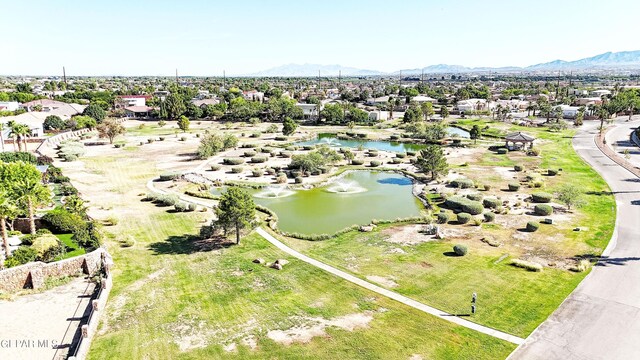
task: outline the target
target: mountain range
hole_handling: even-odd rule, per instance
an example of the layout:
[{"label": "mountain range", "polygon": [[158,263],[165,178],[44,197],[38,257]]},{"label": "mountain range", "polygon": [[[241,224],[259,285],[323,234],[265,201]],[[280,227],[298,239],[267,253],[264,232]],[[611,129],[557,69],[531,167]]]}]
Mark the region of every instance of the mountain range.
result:
[{"label": "mountain range", "polygon": [[640,70],[640,50],[634,51],[608,52],[594,56],[573,61],[558,60],[524,67],[509,66],[505,67],[468,67],[460,65],[437,64],[420,68],[399,70],[389,73],[374,70],[360,69],[352,67],[344,67],[340,65],[294,64],[283,65],[251,74],[246,76],[271,77],[313,77],[318,76],[318,70],[321,76],[358,76],[398,75],[401,71],[403,75],[427,74],[460,73],[473,73],[492,72],[496,73],[527,72],[572,71],[576,72],[628,70]]}]

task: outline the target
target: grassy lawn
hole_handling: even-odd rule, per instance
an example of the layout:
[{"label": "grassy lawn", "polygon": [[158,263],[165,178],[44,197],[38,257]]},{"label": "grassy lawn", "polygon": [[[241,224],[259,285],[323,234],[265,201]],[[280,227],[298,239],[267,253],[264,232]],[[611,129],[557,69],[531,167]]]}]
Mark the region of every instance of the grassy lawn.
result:
[{"label": "grassy lawn", "polygon": [[[416,353],[424,358],[451,359],[469,358],[482,359],[504,358],[514,349],[514,345],[449,323],[399,304],[329,275],[311,266],[288,257],[255,234],[243,238],[241,245],[210,251],[203,251],[195,246],[191,237],[210,216],[211,212],[171,213],[163,208],[139,201],[146,181],[161,171],[150,161],[125,155],[116,157],[96,157],[83,159],[85,167],[77,172],[69,171],[69,176],[95,207],[117,210],[120,222],[115,226],[105,228],[111,235],[107,245],[114,259],[114,288],[89,355],[89,359],[158,359],[265,358],[374,359],[407,358]],[[373,317],[368,323],[351,331],[331,326],[305,343],[280,344],[268,336],[269,331],[280,330],[287,331],[298,326],[309,327],[313,319],[338,319],[356,314]],[[251,262],[256,258],[263,258],[270,262],[280,257],[290,261],[281,272]],[[129,237],[136,241],[132,247],[120,247],[120,240]],[[252,349],[242,339],[252,339],[257,347]],[[223,347],[236,343],[236,350],[228,351]]]},{"label": "grassy lawn", "polygon": [[58,234],[54,235],[66,246],[66,255],[55,260],[60,260],[77,256],[85,254],[85,249],[80,246],[73,241],[72,240],[73,234]]}]

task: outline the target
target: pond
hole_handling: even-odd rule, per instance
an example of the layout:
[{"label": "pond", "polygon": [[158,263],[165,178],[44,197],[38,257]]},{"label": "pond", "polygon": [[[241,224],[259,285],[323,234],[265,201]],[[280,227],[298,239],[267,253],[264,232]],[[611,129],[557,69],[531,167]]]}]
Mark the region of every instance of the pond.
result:
[{"label": "pond", "polygon": [[289,190],[282,186],[271,186],[258,190],[251,190],[256,203],[268,207],[279,216],[278,226],[282,231],[306,234],[331,234],[354,224],[364,225],[370,223],[372,219],[385,220],[407,217],[420,216],[423,205],[412,193],[412,180],[400,174],[385,172],[361,170],[349,172],[324,186],[308,190]]},{"label": "pond", "polygon": [[[320,133],[316,139],[294,143],[299,146],[310,145],[325,144],[330,146],[337,147],[359,148],[360,147],[367,149],[374,149],[382,151],[402,152],[411,151],[418,151],[424,148],[424,145],[420,144],[401,142],[358,139],[338,139],[335,134],[327,133]],[[453,137],[465,138],[469,138],[469,133],[465,130],[453,127],[448,127],[447,130]]]}]

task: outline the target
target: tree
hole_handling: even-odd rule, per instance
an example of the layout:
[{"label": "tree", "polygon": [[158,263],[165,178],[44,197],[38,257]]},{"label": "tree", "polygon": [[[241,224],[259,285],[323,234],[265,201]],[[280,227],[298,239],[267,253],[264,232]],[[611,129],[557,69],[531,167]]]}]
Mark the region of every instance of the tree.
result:
[{"label": "tree", "polygon": [[287,117],[284,121],[283,125],[283,129],[282,131],[285,136],[288,136],[294,134],[296,130],[298,125],[295,120],[292,119]]},{"label": "tree", "polygon": [[[6,257],[10,256],[6,225],[6,220],[9,219],[17,217],[17,208],[14,202],[9,198],[10,192],[4,189],[0,189],[0,229],[4,247]],[[2,268],[2,261],[0,261],[0,268]],[[0,255],[0,259],[2,258]]]},{"label": "tree", "polygon": [[435,114],[432,103],[428,101],[427,101],[420,103],[420,108],[424,117],[425,120],[429,120],[431,116]]},{"label": "tree", "polygon": [[604,124],[605,120],[609,120],[610,116],[610,114],[608,110],[605,106],[601,105],[597,105],[595,109],[595,112],[597,116],[600,121],[600,126],[599,130],[601,134],[604,128]]},{"label": "tree", "polygon": [[342,107],[338,104],[327,104],[324,108],[320,113],[321,117],[325,119],[328,123],[342,123],[344,120],[344,113]]},{"label": "tree", "polygon": [[87,106],[83,112],[83,116],[84,115],[88,116],[96,120],[97,123],[101,123],[104,120],[106,116],[106,112],[105,111],[99,104],[95,103],[92,103],[88,106]]},{"label": "tree", "polygon": [[111,119],[107,119],[101,124],[97,126],[98,133],[100,138],[108,138],[112,145],[114,140],[118,135],[124,134],[126,131],[124,127],[119,123],[115,120]]},{"label": "tree", "polygon": [[80,215],[82,218],[86,218],[86,212],[87,208],[83,200],[79,196],[75,195],[71,195],[64,198],[64,209],[72,213]]},{"label": "tree", "polygon": [[163,102],[164,108],[166,111],[166,117],[170,119],[176,119],[180,116],[186,111],[186,107],[182,98],[179,94],[173,93],[167,96],[165,101]]},{"label": "tree", "polygon": [[440,113],[443,120],[445,120],[449,115],[449,111],[446,105],[442,105],[444,106],[441,106],[441,111]]},{"label": "tree", "polygon": [[22,124],[16,122],[12,120],[7,123],[11,130],[11,134],[13,138],[14,146],[14,151],[16,143],[17,142],[18,151],[22,151],[22,147],[24,143],[25,152],[27,150],[27,146],[26,139],[31,136],[31,131],[28,125]]},{"label": "tree", "polygon": [[190,121],[186,116],[182,115],[179,119],[177,123],[178,127],[184,132],[188,131],[190,126]]},{"label": "tree", "polygon": [[255,221],[255,205],[252,196],[244,189],[237,187],[229,187],[221,196],[217,207],[215,211],[218,219],[214,221],[215,225],[220,226],[224,229],[225,235],[230,227],[235,228],[236,238],[236,243],[239,244],[240,240],[240,230],[249,226]]},{"label": "tree", "polygon": [[44,130],[61,130],[65,128],[65,121],[60,118],[59,116],[55,115],[50,115],[45,118],[43,125]]},{"label": "tree", "polygon": [[203,117],[203,110],[199,107],[192,103],[189,103],[186,108],[186,116],[192,119],[198,119]]},{"label": "tree", "polygon": [[409,107],[405,112],[403,118],[403,122],[408,123],[416,122],[422,120],[424,116],[423,115],[421,109],[416,103],[412,103]]},{"label": "tree", "polygon": [[581,189],[574,185],[570,184],[565,184],[559,188],[556,192],[556,196],[560,201],[566,205],[568,210],[570,210],[572,206],[575,207],[581,207],[585,203],[582,197],[583,193]]},{"label": "tree", "polygon": [[49,201],[51,196],[49,189],[42,184],[42,176],[34,165],[21,162],[0,164],[0,187],[8,191],[10,198],[20,207],[27,208],[30,225],[31,234],[35,234],[35,218],[34,211],[36,207]]},{"label": "tree", "polygon": [[4,146],[4,138],[3,134],[4,130],[4,123],[0,123],[0,151],[3,152],[5,151]]},{"label": "tree", "polygon": [[448,169],[448,165],[445,157],[441,147],[437,145],[427,145],[425,149],[421,150],[416,162],[416,167],[424,173],[430,173],[431,177],[431,180],[435,180],[438,176],[446,173]]},{"label": "tree", "polygon": [[223,136],[219,134],[208,134],[201,138],[200,144],[198,148],[198,155],[200,159],[205,159],[214,155],[223,150],[236,147],[238,143],[237,137],[231,134],[227,134]]},{"label": "tree", "polygon": [[75,130],[83,129],[85,128],[92,129],[96,127],[97,123],[95,119],[89,116],[81,115],[83,116],[75,116],[68,120],[67,127],[71,127]]},{"label": "tree", "polygon": [[470,139],[472,139],[474,140],[474,144],[476,143],[478,138],[480,138],[481,134],[481,130],[480,126],[476,124],[477,125],[473,125],[472,129],[470,131]]}]

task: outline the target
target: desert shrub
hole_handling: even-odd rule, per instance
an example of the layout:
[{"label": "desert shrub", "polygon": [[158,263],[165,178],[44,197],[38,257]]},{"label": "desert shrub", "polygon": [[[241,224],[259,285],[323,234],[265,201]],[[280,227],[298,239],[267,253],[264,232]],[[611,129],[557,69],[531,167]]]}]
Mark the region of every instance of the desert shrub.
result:
[{"label": "desert shrub", "polygon": [[211,165],[210,168],[213,171],[217,171],[221,169],[221,166],[218,164],[213,164],[215,165]]},{"label": "desert shrub", "polygon": [[185,136],[181,136],[179,139],[179,141],[183,141],[183,142],[187,140],[187,137]]},{"label": "desert shrub", "polygon": [[469,193],[471,194],[467,194],[466,197],[471,200],[477,201],[481,201],[483,197],[481,194],[477,193]]},{"label": "desert shrub", "polygon": [[285,158],[290,158],[292,157],[292,153],[287,151],[282,151],[281,153],[280,151],[280,156],[284,157]]},{"label": "desert shrub", "polygon": [[497,208],[501,204],[500,200],[499,200],[495,198],[485,198],[484,200],[483,198],[483,203],[484,207],[489,208]]},{"label": "desert shrub", "polygon": [[113,216],[110,216],[104,220],[103,223],[108,226],[113,226],[117,225],[119,221],[117,217]]},{"label": "desert shrub", "polygon": [[473,188],[474,184],[472,180],[465,178],[458,178],[456,179],[455,179],[450,182],[451,186],[458,188],[464,189],[467,188]]},{"label": "desert shrub", "polygon": [[495,219],[495,214],[491,212],[485,212],[484,214],[483,212],[484,221],[487,222],[493,222]]},{"label": "desert shrub", "polygon": [[245,161],[244,159],[240,158],[224,158],[223,161],[224,164],[229,165],[239,165],[244,163]]},{"label": "desert shrub", "polygon": [[287,178],[286,174],[282,173],[281,172],[278,176],[277,174],[276,183],[281,184],[281,183],[285,183],[287,182]]},{"label": "desert shrub", "polygon": [[538,203],[548,203],[552,200],[552,195],[548,193],[542,192],[536,192],[538,193],[533,193],[531,196],[533,202]]},{"label": "desert shrub", "polygon": [[541,265],[537,263],[518,259],[514,259],[511,261],[511,265],[517,267],[525,269],[529,271],[535,272],[539,272],[543,269],[542,265]]},{"label": "desert shrub", "polygon": [[553,209],[550,205],[544,204],[536,204],[534,207],[534,212],[536,215],[547,216],[552,214],[553,213]]},{"label": "desert shrub", "polygon": [[520,188],[520,184],[518,183],[509,183],[508,186],[509,191],[514,191],[514,192],[519,190]]},{"label": "desert shrub", "polygon": [[134,244],[135,246],[135,240],[133,237],[129,236],[127,236],[127,237],[120,241],[119,243],[121,247],[125,248],[132,247]]},{"label": "desert shrub", "polygon": [[400,136],[396,134],[392,134],[394,135],[390,135],[390,139],[391,141],[395,141],[400,139]]},{"label": "desert shrub", "polygon": [[462,211],[473,215],[477,215],[482,213],[484,209],[483,205],[479,202],[474,201],[470,201],[466,203],[463,203],[461,207]]},{"label": "desert shrub", "polygon": [[530,232],[534,232],[538,230],[539,228],[539,223],[535,221],[528,221],[526,225],[526,231]]},{"label": "desert shrub", "polygon": [[453,209],[459,209],[466,213],[468,213],[472,215],[476,215],[481,214],[484,209],[482,203],[460,196],[451,196],[445,200],[445,205]]},{"label": "desert shrub", "polygon": [[466,246],[461,244],[456,244],[453,248],[454,253],[459,256],[464,256],[467,254],[468,250]]},{"label": "desert shrub", "polygon": [[497,150],[497,154],[506,154],[508,153],[508,149],[504,148],[500,148],[498,149]]},{"label": "desert shrub", "polygon": [[17,266],[31,262],[36,260],[37,256],[36,251],[32,248],[28,246],[21,246],[14,251],[11,256],[7,258],[4,265],[8,268]]},{"label": "desert shrub", "polygon": [[484,191],[489,191],[491,189],[491,185],[489,184],[484,184],[483,187]]},{"label": "desert shrub", "polygon": [[77,159],[85,154],[85,149],[83,144],[77,141],[66,141],[58,145],[59,149],[57,153],[59,157],[63,159],[68,162],[77,160]]},{"label": "desert shrub", "polygon": [[158,204],[162,206],[174,206],[179,200],[178,196],[177,196],[173,194],[157,194],[155,198],[156,199],[152,199],[153,202]]},{"label": "desert shrub", "polygon": [[313,150],[315,147],[315,145],[304,145],[303,148],[305,150],[310,151],[308,150]]},{"label": "desert shrub", "polygon": [[179,202],[174,205],[175,212],[185,212],[187,209],[187,204],[183,202]]},{"label": "desert shrub", "polygon": [[303,178],[300,176],[296,176],[294,180],[296,184],[301,184],[303,182]]},{"label": "desert shrub", "polygon": [[524,170],[523,166],[521,165],[514,165],[514,169],[516,172],[520,172]]},{"label": "desert shrub", "polygon": [[180,174],[178,173],[164,173],[159,176],[159,181],[166,181],[175,180],[180,178]]},{"label": "desert shrub", "polygon": [[276,136],[274,139],[277,141],[286,141],[287,139],[287,137],[283,136]]},{"label": "desert shrub", "polygon": [[547,173],[550,176],[554,176],[558,174],[558,171],[554,169],[549,169],[548,168]]},{"label": "desert shrub", "polygon": [[398,158],[406,158],[407,154],[405,153],[397,153],[396,156]]},{"label": "desert shrub", "polygon": [[380,153],[376,150],[369,150],[367,153],[368,156],[371,157],[377,157],[379,154]]},{"label": "desert shrub", "polygon": [[363,138],[367,138],[367,134],[365,133],[360,133],[356,134],[358,138],[365,139]]},{"label": "desert shrub", "polygon": [[268,175],[274,175],[276,174],[276,170],[272,168],[267,168],[266,171]]},{"label": "desert shrub", "polygon": [[371,161],[370,164],[371,167],[378,167],[382,164],[381,163],[380,161],[373,160],[375,161]]},{"label": "desert shrub", "polygon": [[125,143],[115,143],[114,146],[116,148],[123,148],[125,145]]},{"label": "desert shrub", "polygon": [[436,215],[436,219],[437,223],[442,224],[444,224],[448,222],[449,220],[449,215],[445,212],[441,212]]},{"label": "desert shrub", "polygon": [[464,224],[468,223],[471,219],[472,218],[471,214],[463,212],[457,214],[457,222],[460,224]]},{"label": "desert shrub", "polygon": [[532,156],[539,156],[540,154],[540,149],[538,148],[532,148],[527,151],[527,155]]},{"label": "desert shrub", "polygon": [[354,165],[362,165],[364,164],[364,160],[360,159],[353,159],[352,161],[351,159],[351,164]]},{"label": "desert shrub", "polygon": [[192,212],[197,210],[197,205],[193,203],[188,203],[187,207],[187,211]]},{"label": "desert shrub", "polygon": [[262,156],[255,156],[251,158],[251,162],[254,163],[263,163],[267,161],[267,158]]},{"label": "desert shrub", "polygon": [[245,151],[244,154],[245,157],[252,157],[256,155],[256,153],[257,152],[249,150],[251,151]]},{"label": "desert shrub", "polygon": [[577,272],[582,272],[586,271],[590,267],[590,263],[589,260],[585,259],[581,259],[573,268],[572,266],[570,270]]},{"label": "desert shrub", "polygon": [[231,172],[234,173],[239,174],[237,173],[242,173],[243,169],[243,167],[239,166],[235,166],[237,167],[232,167]]},{"label": "desert shrub", "polygon": [[254,132],[249,136],[252,138],[258,138],[260,137],[262,133],[260,132]]},{"label": "desert shrub", "polygon": [[398,158],[393,158],[391,161],[392,164],[398,164],[402,163],[402,159]]},{"label": "desert shrub", "polygon": [[414,151],[406,151],[407,156],[415,156],[416,154],[416,152]]},{"label": "desert shrub", "polygon": [[261,177],[263,173],[264,172],[260,169],[253,169],[252,172],[252,176],[255,177]]},{"label": "desert shrub", "polygon": [[159,141],[165,141],[166,137],[162,136],[160,136],[159,139]]}]

